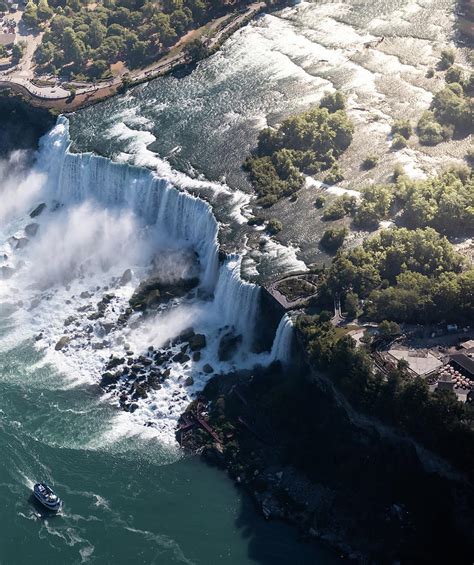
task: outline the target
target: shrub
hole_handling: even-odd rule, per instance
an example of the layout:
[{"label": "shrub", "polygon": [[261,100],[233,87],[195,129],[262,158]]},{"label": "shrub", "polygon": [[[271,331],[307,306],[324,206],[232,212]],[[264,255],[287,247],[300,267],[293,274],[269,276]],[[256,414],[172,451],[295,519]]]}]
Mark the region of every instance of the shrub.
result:
[{"label": "shrub", "polygon": [[324,95],[320,102],[320,107],[326,108],[333,113],[339,110],[345,109],[345,98],[343,94],[338,91],[334,93],[328,93]]},{"label": "shrub", "polygon": [[384,320],[378,324],[378,332],[381,337],[387,338],[391,338],[400,335],[401,330],[399,325],[395,322],[386,320]]},{"label": "shrub", "polygon": [[324,212],[322,218],[325,221],[331,221],[341,219],[345,216],[354,212],[356,208],[357,203],[355,197],[345,194],[335,199],[335,200]]},{"label": "shrub", "polygon": [[400,163],[396,163],[398,164],[395,164],[392,177],[394,181],[397,181],[397,179],[405,174],[405,172],[402,164]]},{"label": "shrub", "polygon": [[450,67],[446,72],[445,77],[445,81],[448,83],[461,83],[463,75],[462,70],[458,67]]},{"label": "shrub", "polygon": [[399,119],[394,122],[392,126],[391,131],[392,135],[396,135],[398,134],[402,136],[406,139],[409,139],[413,132],[413,129],[410,122],[407,120]]},{"label": "shrub", "polygon": [[372,169],[373,168],[378,164],[379,158],[377,155],[369,155],[363,160],[362,164],[362,168],[366,170]]},{"label": "shrub", "polygon": [[250,218],[247,222],[247,224],[250,226],[260,226],[264,224],[265,223],[265,219],[264,218],[259,216],[257,216]]},{"label": "shrub", "polygon": [[438,65],[441,70],[445,70],[452,66],[454,64],[455,58],[455,52],[451,49],[446,49],[441,52],[441,57]]},{"label": "shrub", "polygon": [[433,112],[427,111],[421,117],[417,125],[417,132],[421,144],[431,146],[436,145],[442,142],[444,138],[443,134],[443,130],[440,124],[435,119]]},{"label": "shrub", "polygon": [[391,209],[394,199],[393,191],[391,186],[377,185],[372,185],[363,189],[362,194],[362,201],[360,205],[357,209],[354,216],[354,223],[358,226],[365,229],[376,229],[380,221],[387,218]]},{"label": "shrub", "polygon": [[320,195],[316,197],[314,204],[315,207],[319,209],[323,208],[326,202],[326,197],[322,195]]},{"label": "shrub", "polygon": [[406,147],[407,145],[407,139],[403,136],[399,134],[396,134],[393,138],[392,143],[392,147],[395,149],[402,149]]},{"label": "shrub", "polygon": [[425,75],[427,79],[433,78],[435,74],[434,69],[430,68],[427,71],[426,75]]},{"label": "shrub", "polygon": [[472,131],[473,123],[473,108],[471,103],[468,98],[464,97],[463,88],[459,83],[453,83],[437,93],[433,98],[432,107],[436,120],[442,124],[450,125],[461,130],[468,132]]},{"label": "shrub", "polygon": [[278,233],[282,230],[282,225],[280,221],[276,219],[273,218],[269,220],[267,224],[266,229],[271,235],[274,235]]},{"label": "shrub", "polygon": [[320,240],[321,247],[330,252],[334,252],[338,250],[343,244],[348,232],[347,228],[331,228],[326,230]]},{"label": "shrub", "polygon": [[469,166],[474,166],[474,148],[470,148],[467,152],[465,159],[471,165]]},{"label": "shrub", "polygon": [[327,174],[324,179],[324,183],[330,185],[332,185],[336,184],[344,179],[344,176],[338,164],[334,164],[330,170]]}]

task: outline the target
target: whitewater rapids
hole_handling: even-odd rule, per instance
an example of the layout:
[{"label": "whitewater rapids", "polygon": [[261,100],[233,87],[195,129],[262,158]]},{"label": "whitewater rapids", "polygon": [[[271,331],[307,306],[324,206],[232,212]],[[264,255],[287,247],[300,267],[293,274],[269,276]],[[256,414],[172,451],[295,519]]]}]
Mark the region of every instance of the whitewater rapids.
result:
[{"label": "whitewater rapids", "polygon": [[[136,424],[147,424],[148,433],[155,433],[164,443],[173,444],[177,420],[187,405],[212,375],[269,363],[276,360],[288,364],[293,329],[288,317],[282,319],[270,351],[258,355],[252,351],[259,312],[260,286],[241,279],[242,255],[234,254],[219,262],[218,224],[208,203],[173,186],[170,181],[146,169],[115,162],[90,153],[71,153],[67,119],[61,116],[55,128],[42,140],[36,166],[18,181],[11,178],[3,183],[2,229],[0,236],[0,267],[4,276],[0,290],[1,313],[7,321],[0,346],[4,352],[32,339],[42,354],[37,366],[53,365],[64,375],[66,386],[72,387],[85,383],[98,383],[110,356],[119,357],[131,349],[137,355],[145,355],[149,347],[166,349],[176,356],[181,346],[170,344],[171,340],[190,327],[206,335],[207,345],[198,361],[169,362],[169,377],[159,390],[150,390],[146,399],[137,400],[138,408],[126,417]],[[200,286],[184,298],[173,300],[150,315],[132,314],[125,326],[119,322],[137,285],[150,275],[150,264],[161,279],[171,283],[198,276]],[[242,338],[238,348],[228,361],[219,361],[218,349],[221,337],[229,332]],[[95,306],[105,298],[108,302],[99,320],[94,314]],[[117,395],[108,392],[105,398],[118,405]],[[203,370],[206,365],[213,367],[211,372]],[[120,282],[127,270],[131,275]],[[62,337],[67,345],[58,347]]]}]

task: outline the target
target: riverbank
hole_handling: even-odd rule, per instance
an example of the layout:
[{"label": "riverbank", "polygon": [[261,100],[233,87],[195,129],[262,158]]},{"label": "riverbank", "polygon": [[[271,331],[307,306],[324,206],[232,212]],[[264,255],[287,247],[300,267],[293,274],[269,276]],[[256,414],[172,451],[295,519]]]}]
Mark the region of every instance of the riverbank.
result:
[{"label": "riverbank", "polygon": [[156,78],[175,72],[195,63],[187,53],[187,48],[193,41],[201,40],[208,57],[216,52],[225,40],[232,34],[252,19],[266,7],[265,1],[251,3],[245,10],[218,17],[197,29],[190,31],[173,46],[169,52],[152,65],[145,68],[119,75],[106,83],[74,85],[74,90],[64,88],[60,85],[52,86],[40,86],[34,83],[33,77],[16,76],[14,72],[11,76],[3,75],[0,81],[0,89],[9,89],[26,97],[33,106],[49,109],[58,114],[72,112],[105,100],[118,94],[122,94],[127,89],[150,81]]},{"label": "riverbank", "polygon": [[177,437],[184,448],[201,456],[207,462],[227,471],[232,479],[249,493],[262,515],[269,520],[281,520],[295,525],[303,538],[321,540],[359,563],[426,562],[455,560],[459,563],[467,563],[473,542],[470,532],[473,495],[471,486],[460,480],[449,478],[437,470],[429,454],[419,452],[411,440],[386,433],[383,429],[342,405],[324,380],[313,375],[282,370],[275,365],[269,369],[216,377],[209,382],[199,400],[191,404],[183,418]]}]

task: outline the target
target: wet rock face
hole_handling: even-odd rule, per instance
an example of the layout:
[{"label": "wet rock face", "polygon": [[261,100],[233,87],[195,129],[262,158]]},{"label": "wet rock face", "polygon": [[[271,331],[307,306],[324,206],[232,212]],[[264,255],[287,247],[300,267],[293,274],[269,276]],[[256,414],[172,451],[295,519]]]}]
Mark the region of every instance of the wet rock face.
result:
[{"label": "wet rock face", "polygon": [[55,346],[55,350],[58,351],[62,350],[66,345],[68,345],[71,339],[70,337],[65,335],[66,336],[62,336]]},{"label": "wet rock face", "polygon": [[30,214],[30,218],[35,218],[41,215],[41,214],[46,208],[47,207],[45,203],[40,203]]},{"label": "wet rock face", "polygon": [[191,350],[191,351],[196,352],[206,347],[207,342],[206,341],[206,336],[202,334],[194,334],[189,340],[189,346]]},{"label": "wet rock face", "polygon": [[133,310],[144,310],[155,307],[174,298],[178,298],[185,295],[199,284],[199,279],[195,278],[183,280],[172,283],[165,283],[158,277],[153,277],[141,283],[133,295],[130,300],[130,305]]},{"label": "wet rock face", "polygon": [[190,359],[190,357],[186,354],[183,352],[179,352],[173,357],[173,361],[179,363],[183,364],[189,361]]},{"label": "wet rock face", "polygon": [[15,270],[14,268],[7,266],[3,266],[1,267],[0,268],[0,272],[3,279],[9,279],[14,274]]},{"label": "wet rock face", "polygon": [[126,269],[122,275],[119,282],[121,286],[125,285],[131,282],[133,275],[132,270],[130,269]]},{"label": "wet rock face", "polygon": [[23,249],[28,244],[29,240],[29,239],[25,237],[20,237],[22,238],[15,238],[16,243],[15,245],[15,249]]},{"label": "wet rock face", "polygon": [[242,341],[242,335],[236,335],[231,332],[228,332],[222,337],[219,345],[218,354],[220,361],[229,361],[233,357]]},{"label": "wet rock face", "polygon": [[37,233],[39,228],[39,224],[34,222],[29,224],[25,227],[25,234],[29,237],[34,237]]},{"label": "wet rock face", "polygon": [[121,375],[119,372],[115,373],[112,373],[108,371],[104,373],[103,373],[100,384],[101,387],[105,388],[110,386],[111,385],[116,383],[119,379]]}]

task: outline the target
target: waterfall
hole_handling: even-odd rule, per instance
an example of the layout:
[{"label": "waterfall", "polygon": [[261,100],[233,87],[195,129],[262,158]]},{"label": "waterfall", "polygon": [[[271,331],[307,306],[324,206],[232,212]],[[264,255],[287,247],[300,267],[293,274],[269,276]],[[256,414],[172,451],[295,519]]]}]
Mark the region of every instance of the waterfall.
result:
[{"label": "waterfall", "polygon": [[291,320],[287,314],[285,314],[280,321],[277,329],[270,356],[272,361],[279,361],[284,365],[289,365],[291,361],[291,348],[294,335],[293,324]]},{"label": "waterfall", "polygon": [[42,141],[39,166],[48,174],[47,192],[50,198],[62,203],[71,203],[76,204],[91,199],[107,208],[126,207],[144,220],[161,234],[173,241],[192,246],[199,255],[202,268],[202,286],[209,290],[213,290],[217,281],[218,271],[218,224],[208,203],[176,188],[166,179],[160,178],[150,170],[113,162],[108,159],[90,153],[74,154],[69,149],[70,143],[67,118],[60,117],[56,126]]},{"label": "waterfall", "polygon": [[259,286],[242,280],[240,276],[241,257],[233,254],[219,269],[218,250],[218,235],[219,225],[209,204],[203,200],[178,189],[168,180],[147,169],[114,162],[106,158],[89,153],[74,153],[70,152],[69,121],[64,117],[60,117],[55,127],[41,142],[39,168],[45,172],[48,178],[46,190],[49,198],[63,204],[78,204],[91,199],[106,208],[128,208],[166,239],[192,246],[199,255],[202,270],[201,283],[208,292],[214,292],[220,323],[234,327],[237,333],[243,334],[244,344],[250,348],[252,344],[260,292]]},{"label": "waterfall", "polygon": [[227,325],[233,326],[237,333],[243,334],[243,342],[249,349],[253,342],[254,328],[259,305],[260,289],[258,285],[243,281],[240,277],[241,257],[233,254],[222,266],[219,273],[219,277],[215,292],[215,300],[218,310],[221,314],[224,322]]}]

